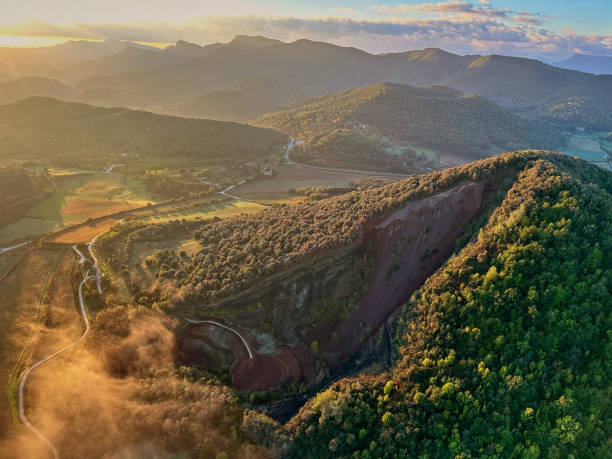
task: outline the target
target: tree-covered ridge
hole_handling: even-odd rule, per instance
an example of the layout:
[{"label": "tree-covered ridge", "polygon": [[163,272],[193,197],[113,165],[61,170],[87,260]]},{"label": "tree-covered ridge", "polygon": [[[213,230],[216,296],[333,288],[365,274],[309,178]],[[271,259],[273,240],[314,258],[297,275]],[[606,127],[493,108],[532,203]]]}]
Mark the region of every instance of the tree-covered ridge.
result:
[{"label": "tree-covered ridge", "polygon": [[[411,146],[427,147],[473,159],[495,152],[532,148],[556,148],[563,145],[564,138],[558,129],[544,123],[522,118],[480,96],[465,95],[453,89],[442,87],[418,88],[399,84],[383,83],[296,102],[284,110],[264,115],[255,121],[256,125],[275,128],[306,142],[292,153],[295,160],[334,166],[360,165],[380,169],[412,170],[417,158]],[[393,150],[403,146],[404,158]]]},{"label": "tree-covered ridge", "polygon": [[52,159],[61,158],[77,162],[85,159],[117,157],[121,154],[130,158],[134,156],[164,158],[217,159],[231,160],[258,157],[281,151],[287,143],[287,137],[277,132],[234,123],[180,118],[121,108],[106,108],[60,101],[55,99],[34,97],[0,107],[0,149],[2,156]]},{"label": "tree-covered ridge", "polygon": [[[222,220],[217,219],[194,224],[193,236],[201,245],[199,252],[188,259],[170,255],[159,262],[158,277],[169,285],[174,299],[190,303],[207,303],[239,292],[279,271],[312,259],[316,256],[361,240],[364,230],[378,218],[413,201],[451,188],[461,183],[484,181],[497,182],[513,176],[520,170],[539,158],[544,158],[579,169],[584,168],[584,176],[596,177],[607,175],[605,171],[563,155],[543,152],[531,151],[500,155],[459,167],[423,175],[418,175],[383,186],[354,192],[316,202],[307,202],[296,205],[279,205],[258,214],[247,214]],[[118,268],[127,264],[131,244],[140,240],[162,239],[177,230],[181,223],[118,229],[109,233],[99,241]]]},{"label": "tree-covered ridge", "polygon": [[610,457],[612,451],[609,441],[612,430],[612,366],[612,261],[608,255],[612,250],[612,174],[598,172],[581,164],[552,156],[532,155],[503,202],[477,237],[424,284],[393,321],[398,349],[396,362],[388,374],[346,379],[314,398],[288,426],[295,439],[287,457],[525,457]]}]

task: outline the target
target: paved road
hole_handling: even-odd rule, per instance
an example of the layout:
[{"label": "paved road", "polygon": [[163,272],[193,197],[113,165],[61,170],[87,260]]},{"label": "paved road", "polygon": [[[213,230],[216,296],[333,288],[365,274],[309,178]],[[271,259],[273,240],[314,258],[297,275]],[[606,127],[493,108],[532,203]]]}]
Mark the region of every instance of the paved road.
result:
[{"label": "paved road", "polygon": [[4,248],[0,248],[0,254],[2,254],[18,248],[28,244],[32,241],[27,241],[13,246]]},{"label": "paved road", "polygon": [[242,341],[247,350],[250,359],[254,358],[253,352],[247,342],[241,334],[237,331],[227,326],[215,321],[209,320],[196,320],[186,319],[187,323],[198,324],[211,324],[228,330],[236,334]]},{"label": "paved road", "polygon": [[19,415],[22,422],[35,436],[49,448],[55,459],[59,459],[59,453],[56,447],[34,426],[30,423],[25,413],[24,402],[24,388],[28,377],[32,371],[46,362],[56,357],[80,343],[88,334],[90,330],[90,325],[84,304],[82,292],[83,284],[90,278],[88,269],[79,285],[78,293],[80,308],[83,319],[85,325],[85,329],[82,335],[75,341],[29,367],[24,374],[20,382],[19,389]]}]

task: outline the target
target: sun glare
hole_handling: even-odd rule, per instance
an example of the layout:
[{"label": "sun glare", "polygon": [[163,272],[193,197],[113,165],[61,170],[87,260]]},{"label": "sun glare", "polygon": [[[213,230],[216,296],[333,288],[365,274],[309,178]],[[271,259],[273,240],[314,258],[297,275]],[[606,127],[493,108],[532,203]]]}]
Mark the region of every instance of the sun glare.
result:
[{"label": "sun glare", "polygon": [[0,47],[38,47],[51,46],[65,42],[71,39],[70,37],[46,37],[24,36],[0,35]]}]

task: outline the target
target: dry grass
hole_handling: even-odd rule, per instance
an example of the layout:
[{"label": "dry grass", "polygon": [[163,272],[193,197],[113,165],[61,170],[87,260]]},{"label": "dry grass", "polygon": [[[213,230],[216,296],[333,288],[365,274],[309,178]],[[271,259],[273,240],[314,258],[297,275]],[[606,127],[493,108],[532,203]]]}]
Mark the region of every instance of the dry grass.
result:
[{"label": "dry grass", "polygon": [[113,218],[107,218],[92,224],[87,224],[61,234],[49,240],[54,242],[67,243],[73,244],[91,241],[96,236],[110,229],[113,225],[117,223],[117,219]]},{"label": "dry grass", "polygon": [[232,190],[232,194],[245,198],[264,201],[276,201],[290,198],[288,191],[292,188],[300,188],[316,186],[340,186],[347,185],[360,179],[367,178],[367,175],[309,169],[295,166],[283,166],[278,168],[277,174],[273,177],[248,183],[238,187]]},{"label": "dry grass", "polygon": [[40,316],[45,290],[48,285],[62,255],[56,251],[38,249],[30,252],[20,265],[10,274],[0,286],[1,309],[0,328],[0,377],[4,387],[0,394],[0,437],[11,429],[11,413],[15,415],[15,398],[9,400],[9,388],[4,384],[10,384],[10,393],[14,397],[15,384],[19,379],[20,369],[24,368],[29,360],[32,347],[27,345],[32,343],[38,326],[37,320]]}]

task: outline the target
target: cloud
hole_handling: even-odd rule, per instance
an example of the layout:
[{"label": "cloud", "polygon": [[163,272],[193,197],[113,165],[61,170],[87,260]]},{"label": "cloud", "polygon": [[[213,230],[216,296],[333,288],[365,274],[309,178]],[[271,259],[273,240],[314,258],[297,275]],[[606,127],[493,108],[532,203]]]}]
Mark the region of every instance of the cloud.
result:
[{"label": "cloud", "polygon": [[[604,55],[612,55],[612,34],[602,35],[580,35],[568,30],[556,32],[540,26],[533,20],[533,13],[523,12],[512,12],[512,20],[503,20],[496,15],[462,14],[431,18],[399,17],[387,17],[383,19],[365,19],[342,17],[307,18],[283,16],[209,16],[182,23],[153,22],[134,24],[79,23],[61,26],[35,22],[14,26],[0,26],[0,35],[39,36],[43,37],[54,36],[90,39],[104,39],[109,38],[157,43],[167,43],[181,39],[201,44],[228,41],[236,34],[261,35],[286,41],[291,41],[303,38],[330,42],[345,46],[354,46],[370,52],[390,52],[429,47],[440,47],[459,54],[480,53],[493,53],[552,58],[564,57],[576,51]],[[444,2],[444,6],[453,3],[462,5],[466,2]],[[473,6],[451,6],[470,10]]]},{"label": "cloud", "polygon": [[416,4],[417,5],[400,4],[392,7],[384,5],[373,7],[376,11],[389,14],[399,15],[420,13],[433,13],[439,15],[449,15],[453,17],[470,17],[493,18],[521,23],[527,23],[536,25],[540,25],[546,16],[538,13],[534,13],[525,11],[521,12],[515,12],[506,8],[493,8],[488,1],[477,4],[470,2],[458,0],[452,0],[443,2]]}]

